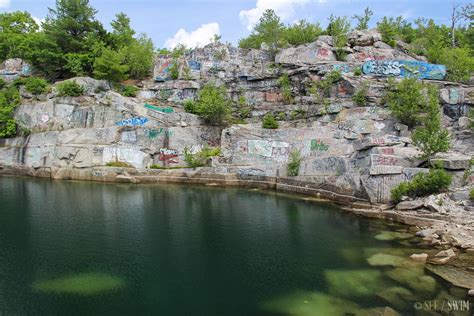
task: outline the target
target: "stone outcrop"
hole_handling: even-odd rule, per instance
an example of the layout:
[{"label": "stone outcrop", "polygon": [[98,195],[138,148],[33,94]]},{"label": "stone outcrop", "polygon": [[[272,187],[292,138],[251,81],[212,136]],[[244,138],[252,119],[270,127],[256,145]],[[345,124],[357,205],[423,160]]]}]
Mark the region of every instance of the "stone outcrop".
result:
[{"label": "stone outcrop", "polygon": [[[457,187],[468,187],[474,184],[470,162],[474,153],[474,137],[469,125],[468,112],[474,105],[474,87],[437,80],[431,82],[440,88],[440,99],[443,109],[443,123],[453,136],[452,151],[428,161],[420,158],[420,153],[412,143],[408,127],[396,121],[383,103],[388,77],[400,78],[413,75],[405,65],[420,66],[419,79],[438,79],[443,75],[442,66],[427,64],[422,57],[408,55],[400,42],[394,49],[383,42],[377,30],[353,31],[348,35],[347,56],[344,61],[337,61],[332,37],[322,35],[313,43],[282,49],[274,58],[269,50],[245,50],[222,44],[213,44],[190,51],[178,58],[156,56],[153,78],[139,83],[141,89],[136,98],[126,98],[111,90],[107,82],[82,77],[73,79],[85,88],[84,97],[57,97],[55,84],[50,95],[25,98],[16,111],[15,118],[23,129],[30,132],[29,136],[0,140],[0,166],[7,168],[31,168],[30,173],[37,174],[37,170],[56,170],[49,174],[61,174],[58,168],[76,169],[99,168],[110,162],[124,162],[138,169],[146,169],[153,165],[164,167],[184,166],[184,147],[196,152],[204,146],[221,147],[222,156],[212,159],[211,170],[219,174],[231,174],[243,180],[268,178],[285,179],[279,186],[287,188],[300,187],[309,192],[321,192],[337,200],[351,196],[355,200],[376,204],[390,202],[390,190],[399,183],[410,180],[419,172],[427,172],[429,163],[441,162],[453,175]],[[223,127],[207,126],[195,115],[187,113],[183,110],[185,100],[195,100],[200,89],[209,82],[225,86],[234,104],[234,112],[238,117],[242,98],[248,110],[247,123]],[[449,196],[441,198],[450,206],[440,207],[435,201],[407,201],[398,205],[397,209],[408,213],[422,208],[439,214],[454,214],[469,206],[466,199],[461,206]],[[0,68],[1,76],[25,75],[29,69],[22,60],[7,60]],[[319,97],[311,87],[331,71],[340,71],[341,78]],[[286,167],[292,150],[298,150],[302,158],[298,177],[288,177]],[[280,127],[276,130],[261,129],[261,118],[269,112],[278,118]],[[289,76],[292,100],[283,96],[278,78],[285,74]],[[355,104],[351,97],[364,85],[369,86],[364,104]],[[172,80],[169,69],[177,62],[178,80]]]}]

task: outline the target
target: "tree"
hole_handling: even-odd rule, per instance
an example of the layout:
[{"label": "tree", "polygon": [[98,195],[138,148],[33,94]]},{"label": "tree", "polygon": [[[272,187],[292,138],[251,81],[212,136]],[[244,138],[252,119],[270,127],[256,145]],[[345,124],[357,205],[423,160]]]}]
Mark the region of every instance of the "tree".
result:
[{"label": "tree", "polygon": [[216,124],[222,124],[229,116],[231,112],[231,103],[227,96],[225,87],[221,86],[217,87],[211,83],[208,83],[200,90],[198,95],[198,99],[196,103],[196,110],[199,116],[203,118],[207,123]]},{"label": "tree", "polygon": [[153,67],[154,48],[152,40],[142,33],[138,39],[132,39],[131,45],[121,48],[120,53],[123,57],[124,64],[128,66],[128,73],[131,78],[138,79],[143,79],[149,76]]},{"label": "tree", "polygon": [[274,53],[283,46],[282,38],[284,31],[284,26],[279,16],[272,9],[268,9],[264,11],[264,12],[258,23],[254,28],[251,34],[247,39],[243,39],[239,41],[239,46],[242,48],[253,48],[257,49],[260,48],[261,44],[265,43],[269,45],[271,51]]},{"label": "tree", "polygon": [[94,65],[94,76],[99,79],[103,79],[107,80],[112,83],[116,83],[124,80],[127,78],[128,66],[122,63],[122,56],[117,52],[110,49],[105,49],[100,57],[96,58]]},{"label": "tree", "polygon": [[111,36],[112,36],[112,41],[115,47],[120,48],[132,45],[134,39],[135,31],[131,27],[130,22],[130,18],[126,14],[121,12],[121,13],[116,14],[116,20],[112,21],[111,25],[113,29]]},{"label": "tree", "polygon": [[439,152],[445,152],[449,150],[450,146],[449,140],[450,138],[448,130],[444,129],[442,126],[439,99],[438,100],[439,92],[435,87],[430,85],[427,89],[427,101],[425,113],[421,117],[421,125],[417,126],[412,137],[414,143],[423,153],[423,158],[428,158]]},{"label": "tree", "polygon": [[333,39],[333,44],[336,48],[336,53],[339,60],[342,60],[345,56],[345,52],[343,49],[347,43],[347,34],[350,30],[350,23],[348,22],[347,17],[336,17],[332,14],[329,19],[329,23],[327,27],[327,32]]},{"label": "tree", "polygon": [[15,11],[10,13],[0,13],[0,60],[14,57],[18,57],[22,54],[25,47],[24,44],[30,34],[34,34],[38,30],[38,26],[34,20],[28,12]]},{"label": "tree", "polygon": [[286,27],[283,33],[284,42],[293,45],[299,45],[315,41],[319,35],[320,35],[324,32],[318,23],[314,24],[310,23],[305,20],[299,20],[297,24],[290,25]]},{"label": "tree", "polygon": [[417,81],[416,78],[408,78],[402,80],[398,83],[393,82],[393,80],[388,82],[389,91],[388,92],[385,99],[392,113],[392,115],[399,119],[402,123],[408,125],[409,127],[413,127],[420,123],[420,115],[426,108],[426,99],[423,95],[423,89],[424,87],[422,83]]},{"label": "tree", "polygon": [[359,22],[358,23],[356,27],[357,30],[364,30],[368,29],[368,24],[370,20],[373,15],[373,11],[368,7],[366,7],[366,8],[363,15],[355,15],[354,14],[353,19],[355,19]]}]

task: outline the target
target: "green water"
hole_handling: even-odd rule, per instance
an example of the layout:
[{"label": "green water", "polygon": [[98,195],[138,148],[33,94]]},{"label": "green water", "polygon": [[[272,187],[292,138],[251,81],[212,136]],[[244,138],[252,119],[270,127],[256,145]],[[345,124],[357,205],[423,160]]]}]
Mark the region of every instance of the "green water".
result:
[{"label": "green water", "polygon": [[0,177],[0,315],[291,315],[367,315],[369,308],[389,306],[407,315],[416,314],[413,302],[444,297],[465,299],[439,279],[424,273],[423,268],[405,263],[415,241],[402,228],[344,213],[334,206],[297,199],[280,194],[239,189],[175,185],[130,185],[75,182],[57,182],[24,178]]}]

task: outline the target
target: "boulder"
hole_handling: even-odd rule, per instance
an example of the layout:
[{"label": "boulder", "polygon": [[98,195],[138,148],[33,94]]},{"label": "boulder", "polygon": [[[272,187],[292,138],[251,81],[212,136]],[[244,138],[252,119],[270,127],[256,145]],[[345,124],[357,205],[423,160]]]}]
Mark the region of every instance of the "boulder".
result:
[{"label": "boulder", "polygon": [[378,42],[382,40],[382,35],[375,29],[369,29],[367,30],[356,30],[351,32],[347,35],[348,37],[348,43],[352,46],[371,46],[376,42]]},{"label": "boulder", "polygon": [[275,62],[279,64],[297,65],[301,66],[310,65],[315,65],[320,63],[324,63],[330,61],[336,61],[337,59],[333,51],[327,48],[321,47],[316,45],[316,43],[309,43],[311,44],[302,45],[283,49],[276,55]]},{"label": "boulder", "polygon": [[469,118],[467,117],[462,117],[458,119],[459,129],[464,130],[469,128],[471,123]]},{"label": "boulder", "polygon": [[99,93],[104,92],[111,90],[110,84],[107,81],[103,80],[98,80],[88,77],[76,77],[64,81],[58,82],[54,85],[53,93],[54,92],[56,92],[58,84],[60,84],[64,82],[71,82],[71,81],[75,82],[80,85],[84,88],[84,94],[87,95],[95,95]]},{"label": "boulder", "polygon": [[396,209],[399,210],[412,210],[422,208],[424,205],[424,201],[421,199],[417,199],[419,200],[408,201],[404,201],[397,204]]},{"label": "boulder", "polygon": [[432,195],[426,198],[425,197],[424,206],[430,210],[430,211],[435,212],[442,214],[455,213],[463,212],[463,209],[456,204],[453,200],[451,200],[447,194],[441,194],[437,195]]},{"label": "boulder", "polygon": [[414,254],[409,257],[415,262],[422,262],[422,263],[426,262],[427,258],[428,258],[428,254],[424,253],[420,254]]},{"label": "boulder", "polygon": [[431,164],[433,165],[438,162],[442,164],[443,168],[451,170],[465,170],[470,168],[470,163],[473,157],[459,153],[449,152],[451,153],[439,153],[435,155],[435,157],[430,160]]},{"label": "boulder", "polygon": [[444,250],[439,252],[434,256],[436,257],[454,257],[456,255],[454,251],[452,250],[454,249],[447,249],[449,250]]}]

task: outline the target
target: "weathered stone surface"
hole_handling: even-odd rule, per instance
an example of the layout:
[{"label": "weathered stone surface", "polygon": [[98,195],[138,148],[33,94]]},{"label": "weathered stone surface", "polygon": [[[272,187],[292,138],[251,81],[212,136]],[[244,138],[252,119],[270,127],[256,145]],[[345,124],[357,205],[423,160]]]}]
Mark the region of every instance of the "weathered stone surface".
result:
[{"label": "weathered stone surface", "polygon": [[411,260],[413,260],[415,262],[419,262],[423,263],[426,262],[427,258],[428,258],[428,254],[424,253],[420,254],[414,254],[410,256]]},{"label": "weathered stone surface", "polygon": [[380,33],[375,29],[370,29],[368,30],[356,30],[348,34],[348,41],[351,46],[371,46],[376,42],[382,41],[382,37]]},{"label": "weathered stone surface", "polygon": [[397,210],[412,210],[421,208],[424,206],[424,202],[422,199],[418,199],[416,200],[410,201],[406,201],[398,203],[396,207]]},{"label": "weathered stone surface", "polygon": [[420,79],[443,80],[446,75],[446,67],[442,65],[438,65],[422,62],[410,60],[385,60],[383,61],[371,60],[365,62],[362,68],[364,73],[368,75],[383,76],[408,77],[414,77]]},{"label": "weathered stone surface", "polygon": [[11,81],[14,80],[20,76],[29,76],[32,71],[31,65],[30,65],[21,59],[17,58],[11,58],[13,59],[8,59],[4,61],[4,62],[0,64],[0,78],[1,78],[7,81]]},{"label": "weathered stone surface", "polygon": [[450,249],[441,251],[436,254],[435,257],[454,257],[456,255],[453,249],[451,247]]},{"label": "weathered stone surface", "polygon": [[298,65],[302,66],[307,65],[313,65],[324,62],[333,61],[337,60],[335,55],[333,51],[327,48],[320,47],[315,43],[312,43],[304,45],[282,49],[277,55],[274,62],[281,64]]},{"label": "weathered stone surface", "polygon": [[423,205],[433,212],[436,212],[442,214],[447,214],[451,212],[454,213],[459,212],[463,213],[463,209],[456,204],[453,200],[451,200],[447,194],[441,194],[437,195],[432,195],[426,198]]},{"label": "weathered stone surface", "polygon": [[459,153],[438,153],[431,161],[432,164],[440,162],[445,169],[456,170],[465,170],[470,168],[470,162],[473,157]]},{"label": "weathered stone surface", "polygon": [[[88,77],[77,77],[70,79],[64,81],[74,81],[78,84],[82,86],[86,95],[93,95],[108,91],[111,89],[109,84],[104,80],[98,80]],[[58,84],[62,83],[63,82],[59,82],[54,85],[53,92],[55,92]]]}]

